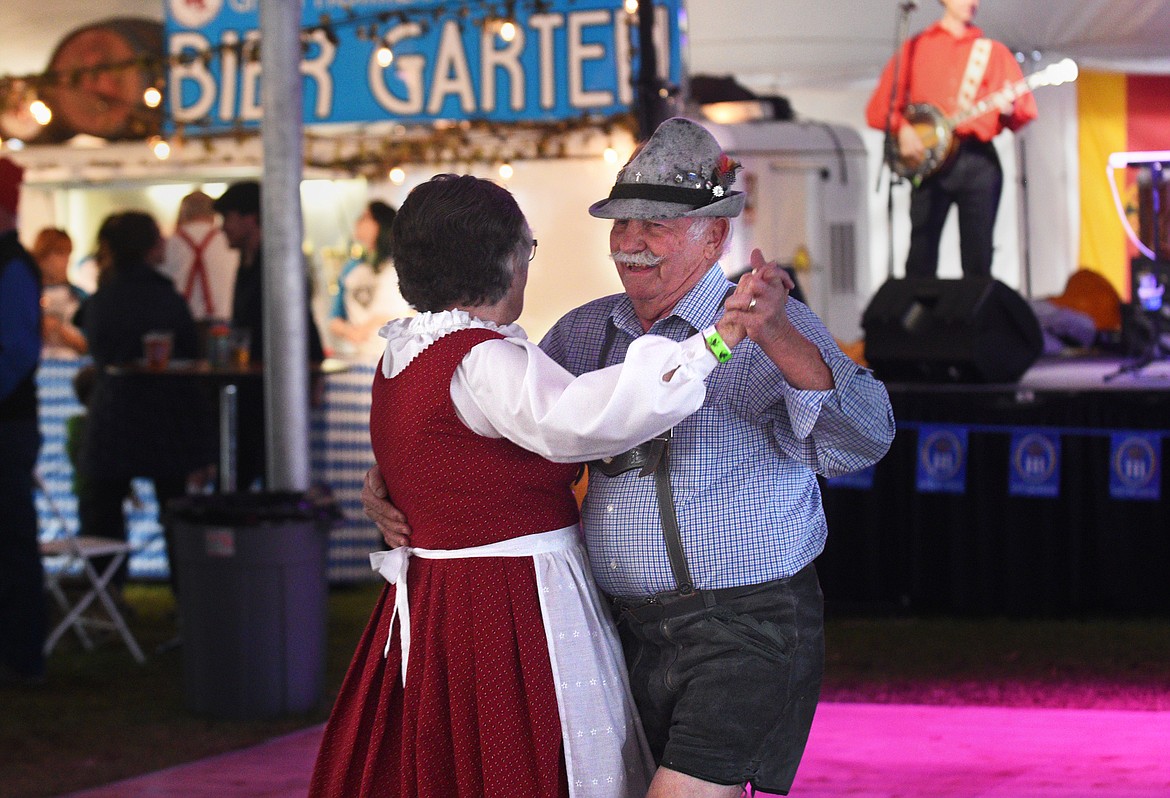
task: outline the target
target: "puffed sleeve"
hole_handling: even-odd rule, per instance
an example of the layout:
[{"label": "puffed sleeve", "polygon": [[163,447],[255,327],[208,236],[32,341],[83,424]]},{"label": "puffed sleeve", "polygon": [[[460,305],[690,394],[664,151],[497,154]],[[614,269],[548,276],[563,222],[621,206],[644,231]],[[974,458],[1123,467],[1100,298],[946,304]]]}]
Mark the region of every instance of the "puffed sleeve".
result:
[{"label": "puffed sleeve", "polygon": [[451,395],[461,420],[472,430],[487,437],[503,437],[556,462],[575,462],[616,455],[672,427],[701,406],[707,394],[703,380],[718,364],[698,334],[680,343],[655,335],[644,335],[632,343],[624,363],[574,377],[533,344],[520,338],[497,339],[478,344],[464,359],[452,378]]}]

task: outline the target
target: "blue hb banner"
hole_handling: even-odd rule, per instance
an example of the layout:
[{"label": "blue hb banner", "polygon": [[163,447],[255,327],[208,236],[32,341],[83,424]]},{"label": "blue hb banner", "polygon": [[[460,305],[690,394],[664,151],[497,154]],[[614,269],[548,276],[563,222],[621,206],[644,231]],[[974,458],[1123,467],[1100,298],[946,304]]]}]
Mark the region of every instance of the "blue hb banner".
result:
[{"label": "blue hb banner", "polygon": [[1125,432],[1111,434],[1110,477],[1110,496],[1115,499],[1159,500],[1161,476],[1161,433],[1137,432]]},{"label": "blue hb banner", "polygon": [[1011,458],[1009,472],[1009,495],[1052,498],[1059,497],[1060,486],[1061,442],[1058,434],[1029,430],[1017,430],[1012,433],[1011,444]]},{"label": "blue hb banner", "polygon": [[968,445],[968,431],[966,427],[951,425],[924,425],[919,428],[916,486],[919,492],[965,494],[966,468]]},{"label": "blue hb banner", "polygon": [[[496,4],[455,2],[404,2],[393,0],[302,0],[304,124],[393,121],[406,124],[468,119],[508,122],[564,120],[588,115],[609,116],[629,111],[633,101],[633,77],[638,74],[636,19],[624,10],[621,0],[552,0],[509,3],[516,34],[507,42],[500,33]],[[256,126],[261,117],[258,0],[166,0],[165,35],[170,64],[168,78],[168,124],[212,131]],[[655,40],[660,79],[677,85],[681,81],[680,34],[681,0],[655,0]],[[387,62],[385,47],[394,57]]]}]

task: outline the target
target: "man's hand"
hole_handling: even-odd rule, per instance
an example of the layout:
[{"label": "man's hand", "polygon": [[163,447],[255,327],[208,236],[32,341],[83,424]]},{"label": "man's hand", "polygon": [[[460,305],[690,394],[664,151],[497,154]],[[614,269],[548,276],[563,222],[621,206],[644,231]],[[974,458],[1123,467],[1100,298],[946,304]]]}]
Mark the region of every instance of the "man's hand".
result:
[{"label": "man's hand", "polygon": [[374,466],[368,470],[362,487],[361,498],[364,512],[376,525],[388,547],[395,548],[410,544],[410,528],[403,513],[389,501],[386,485],[378,468]]},{"label": "man's hand", "polygon": [[924,160],[926,152],[924,144],[916,129],[911,124],[903,124],[898,132],[898,149],[902,160],[912,168],[917,168]]}]

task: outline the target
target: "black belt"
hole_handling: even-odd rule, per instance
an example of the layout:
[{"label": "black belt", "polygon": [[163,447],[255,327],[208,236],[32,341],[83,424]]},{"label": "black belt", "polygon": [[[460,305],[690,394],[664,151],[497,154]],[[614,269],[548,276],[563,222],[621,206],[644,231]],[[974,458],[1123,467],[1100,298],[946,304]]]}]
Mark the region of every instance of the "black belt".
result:
[{"label": "black belt", "polygon": [[759,590],[768,583],[709,590],[693,590],[688,593],[677,591],[670,591],[657,594],[644,599],[629,600],[615,597],[611,599],[619,620],[625,619],[637,622],[653,622],[668,618],[675,617],[707,609]]}]

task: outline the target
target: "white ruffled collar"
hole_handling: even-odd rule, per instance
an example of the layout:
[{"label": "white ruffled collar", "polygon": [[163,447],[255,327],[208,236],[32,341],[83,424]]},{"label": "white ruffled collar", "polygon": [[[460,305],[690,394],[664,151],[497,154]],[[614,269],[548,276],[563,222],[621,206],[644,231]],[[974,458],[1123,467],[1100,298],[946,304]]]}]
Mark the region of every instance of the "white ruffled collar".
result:
[{"label": "white ruffled collar", "polygon": [[424,350],[446,335],[465,329],[487,329],[497,331],[506,337],[527,340],[526,332],[517,324],[499,325],[493,322],[475,317],[463,310],[449,310],[437,312],[425,312],[412,317],[393,320],[382,327],[378,334],[387,340],[382,362],[382,374],[389,379],[400,373]]}]

